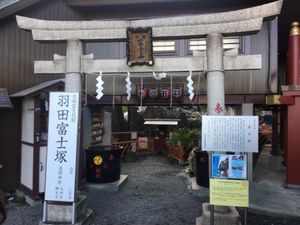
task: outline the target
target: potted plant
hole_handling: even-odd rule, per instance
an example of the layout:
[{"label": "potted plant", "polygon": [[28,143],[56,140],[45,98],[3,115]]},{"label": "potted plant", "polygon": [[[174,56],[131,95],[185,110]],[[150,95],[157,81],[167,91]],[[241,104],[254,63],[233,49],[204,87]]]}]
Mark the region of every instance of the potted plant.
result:
[{"label": "potted plant", "polygon": [[188,157],[189,153],[195,145],[195,140],[196,142],[199,138],[199,130],[197,129],[190,129],[185,128],[181,129],[177,129],[173,131],[169,139],[168,138],[169,150],[169,155],[179,160],[186,161],[187,157]]}]

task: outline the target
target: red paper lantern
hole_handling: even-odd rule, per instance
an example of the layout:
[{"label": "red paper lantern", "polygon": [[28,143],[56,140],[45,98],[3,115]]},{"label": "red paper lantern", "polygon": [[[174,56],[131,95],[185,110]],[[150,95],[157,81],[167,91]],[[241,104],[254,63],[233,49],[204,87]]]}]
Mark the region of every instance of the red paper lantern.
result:
[{"label": "red paper lantern", "polygon": [[147,96],[147,89],[145,88],[141,90],[141,89],[138,90],[138,94],[137,92],[139,99],[141,96],[141,92],[142,94],[142,99],[145,99]]},{"label": "red paper lantern", "polygon": [[174,87],[172,93],[173,98],[175,99],[179,99],[183,96],[183,92],[181,87]]},{"label": "red paper lantern", "polygon": [[149,88],[148,93],[148,94],[151,99],[157,99],[157,98],[159,94],[158,88]]},{"label": "red paper lantern", "polygon": [[162,99],[169,99],[170,95],[170,91],[169,88],[163,87],[165,88],[161,88],[160,91],[160,95]]}]

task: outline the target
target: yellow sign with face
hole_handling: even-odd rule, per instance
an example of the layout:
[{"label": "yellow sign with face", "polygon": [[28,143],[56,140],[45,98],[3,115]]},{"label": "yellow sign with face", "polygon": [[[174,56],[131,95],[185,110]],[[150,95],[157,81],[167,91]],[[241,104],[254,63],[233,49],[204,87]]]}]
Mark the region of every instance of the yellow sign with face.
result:
[{"label": "yellow sign with face", "polygon": [[103,161],[102,157],[98,155],[99,156],[95,156],[93,159],[94,164],[97,165],[101,165]]}]

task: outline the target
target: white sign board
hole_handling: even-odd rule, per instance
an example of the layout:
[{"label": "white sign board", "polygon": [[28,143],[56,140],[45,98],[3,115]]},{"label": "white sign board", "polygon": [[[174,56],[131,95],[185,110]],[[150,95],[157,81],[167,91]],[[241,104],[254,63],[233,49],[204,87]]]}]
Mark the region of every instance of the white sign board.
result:
[{"label": "white sign board", "polygon": [[258,152],[258,116],[202,116],[202,151],[235,152]]},{"label": "white sign board", "polygon": [[74,202],[75,198],[76,161],[77,139],[78,128],[79,98],[79,94],[76,92],[52,92],[50,95],[49,120],[48,132],[47,159],[45,195],[45,201],[55,201]]}]

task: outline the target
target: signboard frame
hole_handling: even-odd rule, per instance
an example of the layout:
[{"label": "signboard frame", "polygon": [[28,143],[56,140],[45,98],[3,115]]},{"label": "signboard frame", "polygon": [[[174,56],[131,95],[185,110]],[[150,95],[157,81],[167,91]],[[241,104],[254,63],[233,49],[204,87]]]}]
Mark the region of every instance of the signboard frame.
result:
[{"label": "signboard frame", "polygon": [[[245,218],[245,225],[247,224],[247,207],[249,207],[249,191],[248,168],[248,152],[258,152],[258,116],[239,116],[209,115],[207,116],[202,116],[202,134],[201,143],[202,151],[209,151],[209,162],[210,192],[210,224],[214,225],[214,205],[218,206],[227,206],[244,207]],[[213,176],[213,155],[220,155],[221,153],[226,156],[234,155],[232,153],[239,153],[245,157],[244,159],[246,163],[242,166],[245,170],[246,177],[243,175],[242,179],[221,179]],[[229,199],[237,193],[231,192],[232,188],[227,189],[226,193],[226,187],[217,186],[215,192],[220,187],[220,192],[216,192],[216,196],[211,196],[215,193],[211,190],[214,183],[223,182],[227,183],[236,182],[236,184],[243,184],[244,188],[244,193],[247,193],[240,199],[235,199],[236,201],[232,201],[233,199]],[[233,140],[237,137],[235,136],[241,129],[237,126],[241,123],[243,130],[242,134],[236,135],[239,139],[239,143],[235,145],[227,141],[229,139]],[[211,132],[209,136],[211,143],[222,143],[218,146],[210,145],[205,145],[207,140],[207,131]],[[224,198],[219,198],[220,201],[213,201],[213,197],[221,197],[217,194],[221,194],[224,189],[223,193],[228,194],[228,199]],[[245,140],[254,141],[245,148],[245,144],[242,144]],[[214,122],[208,125],[206,123],[208,119]],[[244,121],[252,122],[252,127]],[[225,139],[226,145],[222,145],[223,140]],[[235,203],[228,203],[228,201],[231,201]],[[245,139],[245,134],[248,135]],[[229,130],[227,126],[231,127]]]},{"label": "signboard frame", "polygon": [[153,66],[154,62],[153,56],[152,33],[152,28],[150,27],[142,27],[134,28],[131,27],[127,28],[127,65],[129,66],[140,65],[144,65]]},{"label": "signboard frame", "polygon": [[45,183],[45,201],[49,201],[70,202],[74,203],[76,198],[76,163],[77,157],[78,135],[78,129],[80,97],[78,92],[50,92],[49,111],[48,137],[47,154],[46,176]]},{"label": "signboard frame", "polygon": [[202,151],[228,152],[258,152],[258,116],[202,116]]}]

